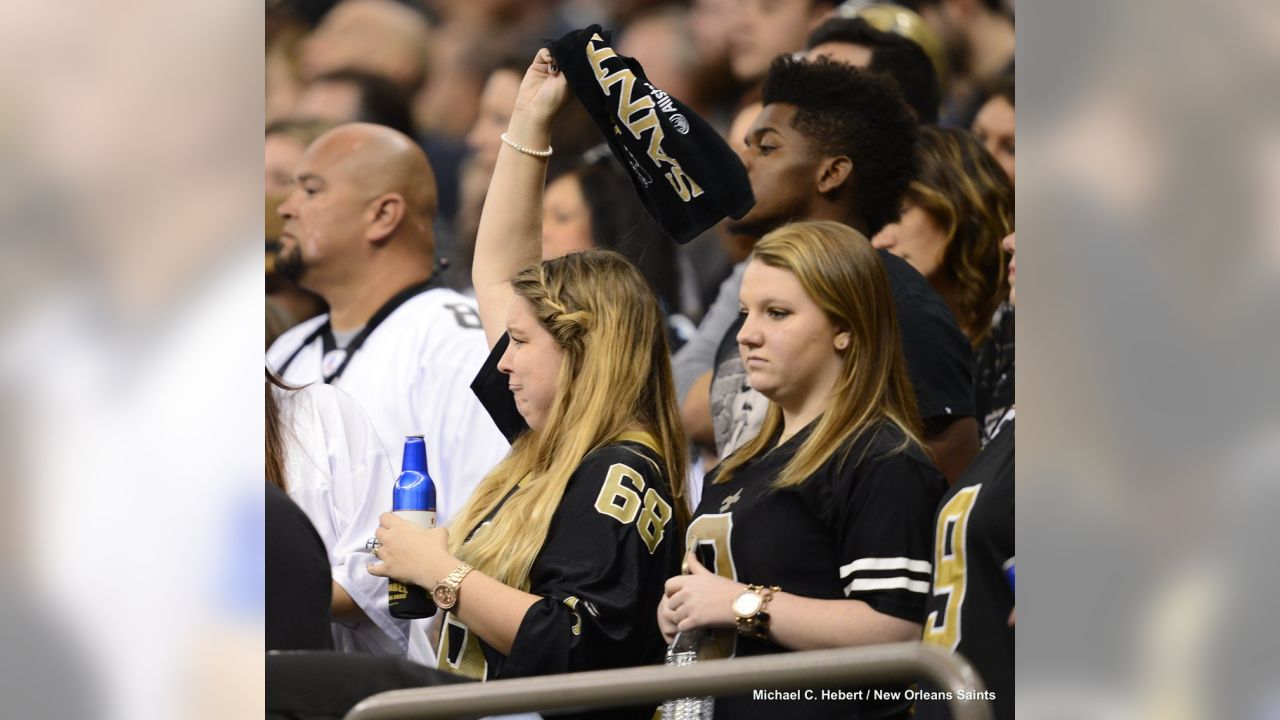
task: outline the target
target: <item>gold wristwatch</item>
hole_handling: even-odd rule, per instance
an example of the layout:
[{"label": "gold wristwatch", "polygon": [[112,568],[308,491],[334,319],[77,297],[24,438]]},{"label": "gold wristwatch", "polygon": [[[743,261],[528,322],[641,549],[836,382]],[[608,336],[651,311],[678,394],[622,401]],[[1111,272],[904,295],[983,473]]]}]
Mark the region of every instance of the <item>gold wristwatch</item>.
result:
[{"label": "gold wristwatch", "polygon": [[765,611],[775,592],[780,592],[781,588],[777,586],[768,587],[756,585],[748,585],[742,593],[732,601],[732,610],[737,619],[737,632],[741,635],[758,639],[767,639],[768,632],[769,614]]},{"label": "gold wristwatch", "polygon": [[463,578],[475,568],[464,562],[459,565],[447,576],[436,584],[431,591],[432,597],[437,607],[441,610],[448,611],[456,605],[458,598],[458,591]]}]

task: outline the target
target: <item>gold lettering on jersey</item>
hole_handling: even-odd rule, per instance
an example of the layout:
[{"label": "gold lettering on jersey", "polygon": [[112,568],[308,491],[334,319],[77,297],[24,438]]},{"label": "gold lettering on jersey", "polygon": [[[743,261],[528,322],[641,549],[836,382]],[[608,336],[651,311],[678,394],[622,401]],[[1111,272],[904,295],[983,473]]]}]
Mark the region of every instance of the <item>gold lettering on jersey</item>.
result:
[{"label": "gold lettering on jersey", "polygon": [[485,680],[487,673],[487,661],[477,638],[466,625],[456,620],[451,612],[447,612],[443,621],[438,646],[437,669],[477,680]]},{"label": "gold lettering on jersey", "polygon": [[726,497],[718,510],[722,513],[729,511],[732,505],[741,499],[742,490],[741,488],[733,494]]},{"label": "gold lettering on jersey", "polygon": [[946,605],[940,618],[937,610],[931,611],[925,621],[923,642],[940,646],[954,652],[960,640],[960,616],[965,597],[967,552],[966,544],[967,524],[981,486],[981,484],[961,489],[946,503],[939,513],[936,527],[934,557],[935,578],[933,592],[934,596],[947,595]]},{"label": "gold lettering on jersey", "polygon": [[623,484],[623,479],[630,479],[642,492],[646,485],[639,472],[622,463],[615,463],[610,468],[595,504],[597,511],[613,518],[624,524],[629,524],[635,520],[643,504],[640,494]]},{"label": "gold lettering on jersey", "polygon": [[650,553],[653,554],[662,541],[665,534],[666,525],[673,517],[673,508],[655,492],[651,489],[645,494],[644,505],[637,522],[637,528]]},{"label": "gold lettering on jersey", "polygon": [[582,622],[581,615],[577,609],[580,600],[575,596],[569,596],[563,600],[563,604],[567,606],[570,610],[575,622],[571,629],[571,633],[575,636],[580,636],[582,629]]},{"label": "gold lettering on jersey", "polygon": [[697,549],[701,546],[709,545],[714,552],[713,567],[707,568],[713,573],[734,581],[738,580],[731,548],[731,537],[733,522],[731,512],[722,514],[708,514],[699,516],[692,521],[688,529],[686,547],[688,552],[694,552],[697,556]]},{"label": "gold lettering on jersey", "polygon": [[[599,85],[606,96],[612,96],[612,88],[619,86],[617,117],[636,139],[641,141],[643,132],[650,131],[646,155],[660,170],[665,166],[667,170],[664,175],[682,201],[687,202],[703,193],[703,189],[690,177],[686,174],[680,163],[666,153],[661,144],[665,134],[659,122],[653,98],[647,94],[643,94],[637,99],[632,99],[637,77],[626,66],[610,74],[603,66],[604,61],[618,56],[609,46],[597,47],[594,43],[604,41],[599,34],[593,34],[588,44],[586,52]],[[638,113],[642,113],[636,119],[631,119]]]},{"label": "gold lettering on jersey", "polygon": [[[640,473],[624,463],[615,463],[610,467],[594,506],[597,511],[627,526],[635,521],[638,533],[652,555],[662,542],[667,524],[673,517],[672,507],[653,488],[649,488]],[[623,479],[631,481],[638,491],[623,484]]]},{"label": "gold lettering on jersey", "polygon": [[[731,513],[711,514],[698,516],[691,522],[687,532],[686,551],[698,555],[697,550],[700,546],[710,546],[714,552],[713,567],[707,569],[720,576],[734,581],[738,580],[731,548],[731,537],[733,522]],[[712,643],[699,655],[700,659],[730,658],[736,654],[736,630],[714,629]]]}]

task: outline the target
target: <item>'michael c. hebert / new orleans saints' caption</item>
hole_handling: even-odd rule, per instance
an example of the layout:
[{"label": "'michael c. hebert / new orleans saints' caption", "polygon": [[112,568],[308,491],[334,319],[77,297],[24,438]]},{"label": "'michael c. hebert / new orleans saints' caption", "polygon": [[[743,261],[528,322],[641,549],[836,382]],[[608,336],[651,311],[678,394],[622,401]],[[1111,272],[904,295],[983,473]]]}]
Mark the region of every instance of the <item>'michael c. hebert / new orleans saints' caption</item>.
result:
[{"label": "'michael c. hebert / new orleans saints' caption", "polygon": [[882,701],[903,700],[975,701],[982,700],[992,701],[996,699],[995,692],[988,690],[958,691],[954,693],[950,691],[927,691],[912,688],[904,690],[867,689],[849,690],[828,689],[766,690],[757,689],[752,692],[752,699],[769,701],[786,700],[859,701],[868,700]]}]

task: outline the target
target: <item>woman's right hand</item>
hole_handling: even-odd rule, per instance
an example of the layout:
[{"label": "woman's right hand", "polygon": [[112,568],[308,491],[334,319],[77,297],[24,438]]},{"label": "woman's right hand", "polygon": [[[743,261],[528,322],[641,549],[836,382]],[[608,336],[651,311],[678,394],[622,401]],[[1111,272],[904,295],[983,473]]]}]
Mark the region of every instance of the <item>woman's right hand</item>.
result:
[{"label": "woman's right hand", "polygon": [[668,646],[673,641],[678,629],[677,625],[678,621],[674,615],[674,611],[671,605],[671,596],[664,593],[657,610],[657,617],[659,628]]},{"label": "woman's right hand", "polygon": [[[556,66],[549,50],[543,47],[537,53],[522,81],[517,96],[511,127],[516,128],[519,120],[531,123],[539,130],[548,130],[553,119],[565,104],[569,96],[568,86],[563,74]],[[521,138],[513,137],[514,141],[521,142]]]},{"label": "woman's right hand", "polygon": [[685,566],[689,573],[669,578],[664,585],[664,594],[658,608],[658,622],[665,639],[670,643],[678,632],[704,628],[735,627],[736,621],[731,609],[733,600],[746,589],[745,585],[715,574],[703,566],[692,552],[686,556]]}]

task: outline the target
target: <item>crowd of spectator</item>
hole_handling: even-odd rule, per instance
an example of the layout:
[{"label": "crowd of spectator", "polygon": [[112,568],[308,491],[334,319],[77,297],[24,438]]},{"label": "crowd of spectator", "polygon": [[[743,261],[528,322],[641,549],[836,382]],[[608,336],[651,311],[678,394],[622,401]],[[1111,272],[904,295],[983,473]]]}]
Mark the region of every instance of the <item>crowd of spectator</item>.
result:
[{"label": "crowd of spectator", "polygon": [[[276,0],[267,3],[265,169],[269,524],[268,649],[309,649],[310,658],[274,657],[268,668],[268,714],[294,718],[307,678],[344,676],[322,702],[334,717],[386,685],[387,658],[397,658],[403,687],[442,683],[419,666],[480,680],[656,663],[677,632],[709,629],[717,638],[710,658],[917,640],[965,655],[982,675],[998,718],[1013,717],[1014,4],[1012,0],[848,0]],[[648,83],[706,121],[741,161],[754,205],[679,244],[652,210],[634,165],[570,91],[548,49],[552,41],[594,24],[608,30],[616,54],[640,63]],[[422,434],[439,499],[436,531],[421,530],[388,515],[401,441]],[[934,702],[764,703],[745,696],[719,698],[717,717],[903,717],[940,711]],[[396,620],[387,610],[387,577],[428,587],[452,583],[458,605],[430,620]],[[654,708],[625,708],[586,716],[649,717]],[[279,491],[300,506],[316,531],[307,529]],[[727,179],[692,177],[704,188]]]}]

